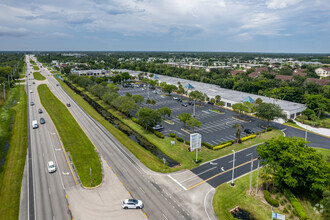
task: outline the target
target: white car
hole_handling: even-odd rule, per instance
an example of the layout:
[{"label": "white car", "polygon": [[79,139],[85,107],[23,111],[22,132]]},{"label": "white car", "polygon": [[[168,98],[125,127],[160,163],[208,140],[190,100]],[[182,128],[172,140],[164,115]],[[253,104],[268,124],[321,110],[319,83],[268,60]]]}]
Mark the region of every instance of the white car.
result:
[{"label": "white car", "polygon": [[123,201],[122,208],[125,209],[142,209],[144,206],[142,201],[141,200],[131,199],[127,199]]},{"label": "white car", "polygon": [[56,171],[56,167],[53,161],[49,161],[48,164],[48,172],[51,173],[55,172]]},{"label": "white car", "polygon": [[174,100],[178,100],[178,98],[177,97],[173,97]]}]

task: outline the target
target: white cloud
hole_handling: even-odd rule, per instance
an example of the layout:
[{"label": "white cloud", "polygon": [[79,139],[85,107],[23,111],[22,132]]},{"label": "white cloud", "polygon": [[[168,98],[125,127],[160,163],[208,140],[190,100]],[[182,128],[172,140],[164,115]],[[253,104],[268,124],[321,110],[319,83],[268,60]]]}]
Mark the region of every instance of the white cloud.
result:
[{"label": "white cloud", "polygon": [[267,8],[274,9],[282,9],[296,4],[300,2],[302,0],[269,0],[266,2]]},{"label": "white cloud", "polygon": [[4,36],[19,37],[25,36],[29,33],[28,32],[25,28],[13,28],[4,26],[0,26],[0,36]]}]

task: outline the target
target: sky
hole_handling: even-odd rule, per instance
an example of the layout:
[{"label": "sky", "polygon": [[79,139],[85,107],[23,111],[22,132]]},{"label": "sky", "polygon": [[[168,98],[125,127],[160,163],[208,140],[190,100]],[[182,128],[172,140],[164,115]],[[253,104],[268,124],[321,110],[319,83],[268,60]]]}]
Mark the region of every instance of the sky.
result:
[{"label": "sky", "polygon": [[330,53],[330,0],[33,0],[0,0],[0,50],[39,51],[204,51],[227,52],[264,52],[287,53]]}]

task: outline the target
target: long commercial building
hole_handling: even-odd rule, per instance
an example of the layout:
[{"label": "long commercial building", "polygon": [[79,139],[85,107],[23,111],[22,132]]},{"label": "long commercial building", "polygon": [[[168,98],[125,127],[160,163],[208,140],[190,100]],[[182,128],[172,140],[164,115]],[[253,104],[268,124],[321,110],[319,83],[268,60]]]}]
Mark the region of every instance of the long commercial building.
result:
[{"label": "long commercial building", "polygon": [[[158,79],[159,82],[167,82],[165,83],[178,86],[179,81],[183,86],[190,84],[194,88],[188,89],[188,93],[192,91],[196,90],[200,91],[204,93],[210,98],[214,98],[218,95],[220,95],[221,99],[225,104],[225,106],[231,108],[232,105],[236,103],[241,103],[244,101],[248,101],[252,102],[259,98],[265,103],[273,103],[279,105],[283,111],[287,116],[288,120],[289,118],[293,119],[300,115],[302,111],[306,109],[306,105],[283,100],[276,100],[272,98],[267,97],[233,90],[221,88],[220,86],[216,85],[210,84],[184,79],[156,74],[154,74]],[[123,69],[119,69],[115,71],[122,72],[127,72],[136,78],[141,71],[134,71]]]}]

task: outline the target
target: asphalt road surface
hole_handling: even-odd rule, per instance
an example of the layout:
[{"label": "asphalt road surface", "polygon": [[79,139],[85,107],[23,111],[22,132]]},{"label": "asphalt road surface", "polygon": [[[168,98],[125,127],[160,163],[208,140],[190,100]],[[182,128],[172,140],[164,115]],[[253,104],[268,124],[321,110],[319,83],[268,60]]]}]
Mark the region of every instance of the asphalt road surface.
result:
[{"label": "asphalt road surface", "polygon": [[[65,197],[65,189],[75,185],[75,182],[71,173],[54,126],[40,102],[37,90],[38,81],[33,79],[33,69],[27,60],[27,74],[28,76],[26,81],[28,94],[29,114],[28,118],[30,141],[28,148],[30,155],[28,155],[28,161],[27,165],[32,169],[25,169],[28,173],[26,181],[22,185],[22,194],[26,194],[29,196],[22,196],[22,198],[27,198],[29,201],[21,201],[21,207],[27,207],[28,211],[23,213],[27,213],[28,216],[20,215],[20,219],[71,219],[71,217],[67,201]],[[48,161],[54,161],[57,169],[57,171],[53,173],[49,173],[47,167]],[[32,128],[32,120],[37,120],[40,128],[34,129]],[[44,124],[40,124],[40,120],[41,116],[45,119],[46,123]],[[38,113],[39,108],[43,109],[43,113]],[[34,105],[29,104],[32,101]],[[27,206],[23,204],[28,202]]]}]

